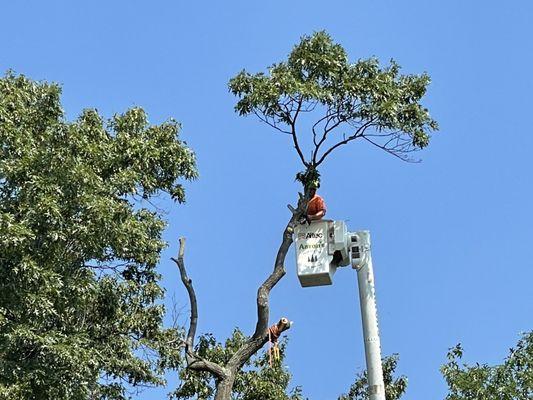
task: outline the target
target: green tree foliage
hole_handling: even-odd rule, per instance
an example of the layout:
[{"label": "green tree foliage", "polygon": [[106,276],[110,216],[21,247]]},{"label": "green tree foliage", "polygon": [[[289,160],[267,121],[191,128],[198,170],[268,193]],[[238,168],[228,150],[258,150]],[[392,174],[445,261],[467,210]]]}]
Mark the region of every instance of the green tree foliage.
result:
[{"label": "green tree foliage", "polygon": [[[382,363],[386,400],[398,400],[404,394],[407,387],[407,379],[404,375],[396,379],[394,375],[399,358],[396,354],[382,359]],[[368,383],[367,372],[365,371],[356,376],[356,379],[354,383],[347,394],[341,395],[338,400],[365,400],[369,399],[368,390]]]},{"label": "green tree foliage", "polygon": [[[372,58],[350,63],[343,47],[335,43],[327,33],[322,31],[302,38],[289,55],[287,60],[273,65],[264,73],[251,74],[244,70],[228,82],[230,91],[239,98],[234,110],[243,116],[253,114],[272,127],[291,136],[293,144],[306,170],[315,169],[337,148],[357,139],[362,139],[404,160],[410,160],[409,153],[429,145],[431,131],[439,129],[436,121],[431,118],[428,111],[420,102],[431,79],[427,74],[415,75],[402,75],[398,64],[392,59],[388,67],[381,67],[377,59]],[[310,130],[305,138],[312,148],[306,149],[301,143],[301,127]],[[301,118],[306,118],[305,122],[300,122]]]},{"label": "green tree foliage", "polygon": [[161,367],[175,365],[178,355],[179,331],[161,329],[163,308],[158,302],[164,292],[158,283],[156,268],[164,243],[161,237],[165,224],[160,215],[142,202],[164,191],[179,202],[184,202],[184,190],[179,180],[196,178],[195,156],[178,137],[179,125],[172,120],[157,126],[149,125],[143,109],[134,108],[105,122],[96,110],[86,110],[74,122],[65,122],[60,102],[60,89],[56,84],[39,83],[8,73],[0,83],[0,399],[124,399],[126,386],[162,384]]},{"label": "green tree foliage", "polygon": [[[291,375],[283,365],[287,342],[286,338],[279,343],[280,355],[278,360],[272,359],[272,366],[268,351],[251,358],[238,373],[233,387],[232,400],[303,400],[299,386],[288,391]],[[236,351],[243,346],[247,338],[240,330],[236,329],[233,333],[231,338],[227,339],[224,344],[220,343],[210,334],[200,336],[195,349],[198,356],[224,366]],[[210,372],[193,371],[183,368],[180,373],[182,384],[172,395],[175,399],[195,399],[202,400],[213,399],[216,384]]]},{"label": "green tree foliage", "polygon": [[464,352],[460,344],[449,350],[447,363],[441,367],[441,371],[448,385],[449,393],[445,399],[450,400],[531,400],[533,396],[533,331],[523,335],[514,349],[510,349],[509,355],[502,364],[494,366],[476,363],[475,365],[459,364]]}]

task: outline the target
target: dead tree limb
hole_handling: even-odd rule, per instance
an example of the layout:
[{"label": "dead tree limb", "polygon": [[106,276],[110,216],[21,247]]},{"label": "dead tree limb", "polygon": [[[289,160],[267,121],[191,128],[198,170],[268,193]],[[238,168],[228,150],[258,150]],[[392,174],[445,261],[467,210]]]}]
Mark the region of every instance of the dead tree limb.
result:
[{"label": "dead tree limb", "polygon": [[[300,194],[297,208],[290,207],[292,215],[283,232],[282,241],[277,253],[273,271],[267,278],[259,288],[257,292],[257,321],[254,333],[242,347],[233,355],[228,364],[228,368],[236,371],[243,366],[245,362],[265,344],[268,342],[268,326],[270,313],[269,304],[269,296],[272,289],[286,273],[284,264],[287,253],[293,241],[292,235],[300,217],[305,213],[307,207],[308,197],[308,192],[304,195]],[[281,332],[289,328],[291,324],[282,324],[283,319],[277,324]]]},{"label": "dead tree limb", "polygon": [[[194,351],[194,342],[198,319],[198,315],[196,295],[191,280],[187,274],[184,261],[185,243],[185,238],[179,238],[180,246],[177,260],[172,258],[179,268],[181,279],[188,293],[191,309],[188,333],[185,342],[185,348],[187,367],[193,370],[211,372],[216,378],[216,387],[215,400],[230,400],[235,379],[242,366],[269,341],[269,319],[270,315],[269,304],[269,296],[272,289],[286,273],[284,264],[287,253],[293,241],[292,235],[300,217],[305,213],[308,199],[308,193],[300,196],[297,208],[290,207],[292,215],[283,232],[282,241],[278,250],[273,270],[257,291],[257,321],[255,330],[252,336],[238,349],[224,366],[201,358]],[[281,318],[276,325],[277,331],[280,333],[290,328],[290,323],[287,318]]]},{"label": "dead tree limb", "polygon": [[179,240],[180,246],[177,260],[176,258],[171,258],[178,266],[180,273],[181,279],[188,293],[191,308],[189,328],[185,343],[185,354],[188,368],[199,371],[208,371],[212,373],[220,379],[224,379],[227,375],[226,369],[218,364],[201,358],[194,351],[194,340],[196,332],[198,317],[197,304],[196,295],[192,284],[192,280],[187,275],[184,259],[185,243],[185,238],[180,236]]}]

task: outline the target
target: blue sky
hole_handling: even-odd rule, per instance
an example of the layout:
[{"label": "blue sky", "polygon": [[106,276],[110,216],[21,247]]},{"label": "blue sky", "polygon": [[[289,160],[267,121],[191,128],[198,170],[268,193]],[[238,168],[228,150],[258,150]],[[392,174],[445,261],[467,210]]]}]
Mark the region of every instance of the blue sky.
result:
[{"label": "blue sky", "polygon": [[[140,104],[155,124],[172,117],[183,123],[182,137],[197,152],[200,180],[187,185],[188,203],[183,206],[163,202],[170,224],[165,236],[170,244],[160,263],[168,298],[175,297],[178,306],[187,307],[187,298],[170,257],[177,252],[177,236],[187,236],[187,264],[199,297],[199,332],[212,332],[222,339],[236,326],[251,334],[255,325],[255,294],[258,286],[270,272],[283,228],[289,216],[286,204],[295,201],[298,188],[293,177],[301,168],[287,138],[252,118],[239,118],[233,111],[235,100],[227,89],[227,81],[244,68],[252,72],[264,71],[268,65],[284,59],[301,35],[324,29],[346,48],[351,60],[375,56],[385,63],[394,57],[406,73],[428,72],[433,79],[424,102],[442,128],[434,136],[429,148],[417,154],[424,162],[410,165],[358,141],[336,153],[322,168],[323,184],[320,192],[327,202],[329,218],[347,220],[350,230],[371,230],[383,354],[400,353],[399,372],[410,378],[406,399],[436,399],[445,397],[445,385],[438,370],[449,347],[462,342],[468,362],[500,362],[522,332],[533,328],[533,263],[531,255],[533,237],[531,123],[533,5],[527,1],[342,1],[272,2],[97,1],[21,1],[2,4],[0,71],[11,69],[35,79],[59,82],[63,87],[63,104],[68,118],[75,118],[83,108],[94,107],[108,117]],[[347,390],[357,372],[365,367],[355,272],[349,269],[339,270],[331,287],[300,289],[295,273],[294,253],[287,257],[287,275],[271,293],[272,320],[285,316],[296,322],[290,331],[287,363],[297,383],[312,400],[330,400]],[[138,399],[160,399],[165,390],[144,391]]]}]

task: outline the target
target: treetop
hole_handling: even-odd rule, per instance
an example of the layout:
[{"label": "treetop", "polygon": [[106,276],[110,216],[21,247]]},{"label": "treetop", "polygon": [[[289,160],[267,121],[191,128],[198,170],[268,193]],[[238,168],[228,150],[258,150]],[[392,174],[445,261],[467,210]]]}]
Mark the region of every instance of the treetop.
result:
[{"label": "treetop", "polygon": [[[234,110],[241,116],[254,114],[262,121],[279,131],[292,136],[293,144],[304,167],[316,168],[337,148],[351,141],[361,138],[403,160],[410,161],[409,153],[424,148],[429,144],[431,132],[438,129],[438,125],[421,102],[431,78],[426,74],[400,74],[400,66],[392,59],[388,66],[383,67],[376,58],[361,59],[353,63],[349,62],[346,52],[340,44],[335,43],[324,30],[303,37],[290,53],[286,61],[274,64],[265,72],[253,74],[243,70],[229,81],[229,90],[239,98]],[[311,119],[310,127],[313,145],[310,153],[301,147],[301,120],[304,115]],[[308,158],[303,154],[312,154]]]}]

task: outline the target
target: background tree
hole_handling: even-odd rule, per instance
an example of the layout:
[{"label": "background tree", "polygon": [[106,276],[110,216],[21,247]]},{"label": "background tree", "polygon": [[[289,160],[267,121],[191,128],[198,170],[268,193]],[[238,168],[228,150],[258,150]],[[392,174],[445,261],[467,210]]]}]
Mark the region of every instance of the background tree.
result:
[{"label": "background tree", "polygon": [[[256,355],[246,362],[242,370],[238,372],[232,391],[232,399],[239,400],[303,400],[299,386],[289,390],[291,375],[284,366],[285,352],[287,342],[286,338],[280,341],[280,358],[273,361],[267,350],[260,355]],[[195,348],[196,354],[201,357],[222,364],[227,363],[238,349],[246,343],[247,338],[240,330],[236,329],[230,338],[226,340],[224,344],[220,343],[210,334],[201,335]],[[180,372],[181,386],[171,394],[173,398],[180,399],[207,399],[212,398],[216,390],[216,384],[212,374],[205,372],[195,372],[184,367]]]},{"label": "background tree", "polygon": [[460,361],[463,356],[463,350],[460,344],[451,349],[448,354],[448,362],[441,367],[441,371],[448,385],[449,392],[445,399],[450,400],[529,400],[533,398],[533,331],[524,334],[515,347],[510,349],[509,355],[501,365],[491,366],[486,364],[460,365]]},{"label": "background tree", "polygon": [[[285,274],[285,257],[291,245],[294,228],[306,211],[308,196],[308,183],[318,180],[320,176],[318,168],[336,149],[357,139],[362,139],[404,160],[409,160],[409,152],[428,146],[431,131],[437,129],[437,123],[429,116],[429,112],[420,104],[430,80],[427,75],[399,75],[399,66],[393,60],[388,67],[382,68],[376,59],[361,60],[355,63],[349,63],[345,50],[339,44],[335,44],[327,33],[319,32],[309,36],[304,36],[294,48],[286,61],[273,65],[267,73],[252,74],[243,71],[229,81],[229,90],[239,98],[235,109],[241,115],[253,114],[278,131],[290,136],[292,144],[305,169],[296,178],[304,185],[304,194],[300,196],[296,207],[290,206],[292,214],[284,229],[272,272],[257,291],[257,322],[253,334],[241,342],[228,359],[215,359],[201,356],[195,349],[194,343],[198,316],[194,289],[186,271],[182,244],[178,258],[174,260],[180,269],[182,280],[188,291],[191,307],[191,313],[185,348],[188,370],[202,378],[206,372],[215,378],[214,399],[219,400],[230,400],[241,370],[269,339],[269,295],[271,290]],[[311,152],[301,146],[301,126],[310,128]],[[306,123],[301,121],[303,115],[314,118]],[[281,330],[287,329],[289,325],[282,325]]]},{"label": "background tree", "polygon": [[[382,361],[383,374],[385,389],[385,396],[386,400],[395,400],[400,399],[405,392],[407,387],[407,379],[404,375],[396,379],[394,376],[398,361],[398,355],[394,355],[383,358]],[[340,396],[338,400],[365,400],[369,399],[368,390],[368,381],[366,370],[357,375],[354,383],[350,388],[348,393]]]},{"label": "background tree", "polygon": [[[459,344],[449,350],[447,363],[440,368],[448,386],[447,400],[530,400],[533,396],[533,331],[524,334],[515,347],[509,350],[509,354],[502,364],[493,366],[477,363],[471,365],[459,363],[463,356],[463,347]],[[395,355],[384,358],[382,362],[386,395],[386,400],[395,400],[400,398],[405,392],[407,385],[407,379],[403,376],[395,379],[393,375],[397,366],[398,357]],[[355,383],[351,387],[348,393],[339,397],[339,400],[361,400],[368,399],[366,371],[357,375]]]},{"label": "background tree", "polygon": [[173,119],[158,126],[149,125],[143,109],[134,108],[105,122],[96,110],[85,110],[74,122],[65,122],[60,102],[60,87],[54,84],[40,83],[9,73],[0,80],[0,399],[124,399],[127,387],[162,384],[162,367],[175,365],[179,360],[179,343],[182,339],[179,331],[162,329],[163,306],[158,302],[163,293],[155,267],[165,243],[160,238],[165,224],[158,212],[149,209],[147,201],[164,191],[180,203],[185,199],[180,179],[194,179],[197,175],[194,155],[178,137],[179,126]]}]

